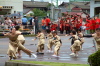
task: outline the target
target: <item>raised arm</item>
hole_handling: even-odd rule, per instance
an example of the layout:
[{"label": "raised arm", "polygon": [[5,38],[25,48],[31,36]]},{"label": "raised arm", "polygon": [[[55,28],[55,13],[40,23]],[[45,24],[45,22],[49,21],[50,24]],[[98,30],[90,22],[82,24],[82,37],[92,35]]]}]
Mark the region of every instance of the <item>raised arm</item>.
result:
[{"label": "raised arm", "polygon": [[6,36],[4,34],[0,34],[0,36]]},{"label": "raised arm", "polygon": [[8,36],[8,33],[4,34],[0,34],[0,36]]},{"label": "raised arm", "polygon": [[30,34],[32,33],[23,32],[19,34],[26,35]]},{"label": "raised arm", "polygon": [[83,37],[93,37],[95,35],[93,34],[89,34],[87,35],[83,35]]}]

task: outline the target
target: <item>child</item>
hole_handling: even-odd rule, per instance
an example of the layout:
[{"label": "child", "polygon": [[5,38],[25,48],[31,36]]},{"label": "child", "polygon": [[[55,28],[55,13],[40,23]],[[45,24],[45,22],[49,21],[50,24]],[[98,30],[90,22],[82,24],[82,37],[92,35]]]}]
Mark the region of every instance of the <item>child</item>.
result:
[{"label": "child", "polygon": [[44,54],[43,51],[44,49],[45,39],[44,35],[39,29],[38,34],[34,40],[36,40],[36,38],[39,38],[38,46],[37,47],[37,51],[35,51],[39,54]]},{"label": "child", "polygon": [[80,49],[83,50],[82,47],[82,46],[84,42],[83,33],[82,34],[81,29],[78,30],[78,35],[81,42]]},{"label": "child", "polygon": [[55,31],[52,33],[54,38],[52,42],[53,42],[55,46],[54,51],[54,55],[51,56],[58,57],[59,57],[59,51],[62,43],[60,37],[58,36],[56,31]]},{"label": "child", "polygon": [[81,43],[80,45],[80,49],[83,50],[82,46],[84,42],[83,34],[81,33],[78,34],[78,35],[80,39]]},{"label": "child", "polygon": [[52,50],[53,42],[52,44],[53,36],[50,30],[48,29],[47,31],[48,35],[47,36],[49,39],[47,47],[48,47],[48,52],[54,52]]},{"label": "child", "polygon": [[72,37],[70,39],[72,38],[73,41],[72,42],[71,50],[72,52],[70,55],[78,56],[78,51],[80,51],[80,39],[79,41],[77,34],[76,36],[76,31],[72,31],[71,33]]}]

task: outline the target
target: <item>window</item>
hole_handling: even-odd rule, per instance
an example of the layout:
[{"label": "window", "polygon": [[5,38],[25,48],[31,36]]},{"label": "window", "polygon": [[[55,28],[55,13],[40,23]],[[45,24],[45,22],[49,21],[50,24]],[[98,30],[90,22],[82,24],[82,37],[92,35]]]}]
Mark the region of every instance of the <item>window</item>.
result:
[{"label": "window", "polygon": [[95,4],[100,4],[100,1],[95,1]]}]

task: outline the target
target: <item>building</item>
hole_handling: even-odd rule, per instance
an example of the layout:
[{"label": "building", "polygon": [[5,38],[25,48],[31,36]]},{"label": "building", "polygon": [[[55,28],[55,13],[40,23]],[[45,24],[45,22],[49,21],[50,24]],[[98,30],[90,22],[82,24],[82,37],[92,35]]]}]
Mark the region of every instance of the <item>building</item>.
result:
[{"label": "building", "polygon": [[66,12],[74,10],[72,9],[76,7],[81,9],[81,11],[86,13],[89,14],[90,12],[90,2],[64,2],[58,6],[60,7],[58,8],[62,8],[62,12]]},{"label": "building", "polygon": [[48,7],[47,7],[49,3],[50,2],[45,2],[33,1],[34,2],[30,1],[23,1],[23,13],[27,15],[33,12],[31,11],[35,8],[37,8],[41,10],[48,11]]},{"label": "building", "polygon": [[12,13],[13,14],[15,10],[17,13],[21,13],[22,15],[23,11],[23,0],[0,0],[0,15],[4,15],[10,13]]},{"label": "building", "polygon": [[100,18],[100,0],[91,0],[90,3],[90,17],[97,16],[99,16]]}]

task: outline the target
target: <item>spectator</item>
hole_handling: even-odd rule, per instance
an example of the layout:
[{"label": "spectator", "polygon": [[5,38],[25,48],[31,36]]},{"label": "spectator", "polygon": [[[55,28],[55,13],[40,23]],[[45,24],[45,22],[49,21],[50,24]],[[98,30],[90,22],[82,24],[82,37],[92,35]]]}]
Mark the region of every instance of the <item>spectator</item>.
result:
[{"label": "spectator", "polygon": [[27,25],[28,20],[27,19],[25,15],[22,19],[22,25]]},{"label": "spectator", "polygon": [[18,21],[18,25],[21,25],[22,24],[22,20],[20,16],[17,20]]},{"label": "spectator", "polygon": [[19,24],[18,23],[18,21],[16,17],[17,16],[14,16],[13,23],[15,25]]},{"label": "spectator", "polygon": [[10,27],[12,23],[12,22],[9,17],[6,17],[4,22],[5,26],[6,29],[10,28]]},{"label": "spectator", "polygon": [[29,25],[33,25],[32,21],[33,22],[32,20],[34,19],[34,16],[31,16],[29,19],[29,23],[30,21]]},{"label": "spectator", "polygon": [[46,18],[45,17],[41,20],[42,24],[42,29],[45,30],[46,28],[46,19],[45,21]]},{"label": "spectator", "polygon": [[39,29],[38,18],[36,17],[34,18],[35,28],[35,34],[37,34],[37,32]]},{"label": "spectator", "polygon": [[49,19],[47,15],[46,20],[46,29],[50,29],[50,21],[51,23],[50,17]]}]

